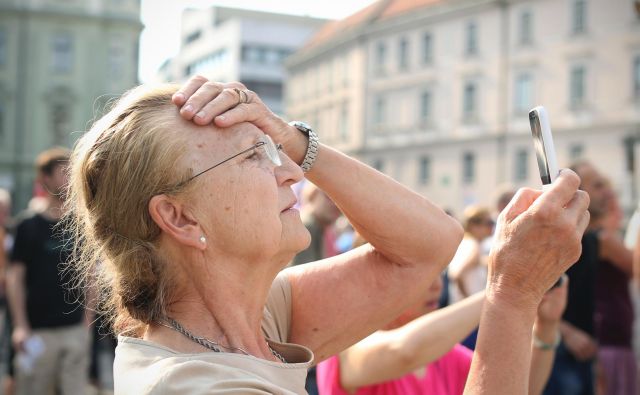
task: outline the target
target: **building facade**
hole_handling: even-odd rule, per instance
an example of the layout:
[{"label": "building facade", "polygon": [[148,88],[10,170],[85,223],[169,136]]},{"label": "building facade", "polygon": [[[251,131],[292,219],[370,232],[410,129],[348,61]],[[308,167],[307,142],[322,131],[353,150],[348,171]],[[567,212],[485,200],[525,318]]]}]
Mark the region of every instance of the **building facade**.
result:
[{"label": "building facade", "polygon": [[[287,118],[304,119],[315,125],[324,141],[352,154],[458,214],[470,203],[492,205],[500,185],[540,187],[540,182],[528,122],[527,111],[537,105],[544,105],[549,113],[559,162],[562,167],[579,158],[590,160],[610,177],[628,209],[638,200],[634,162],[636,156],[635,142],[640,134],[640,7],[635,0],[382,0],[344,20],[328,25],[287,62],[290,78],[287,88]],[[337,89],[335,82],[343,72],[347,81]]]},{"label": "building facade", "polygon": [[282,113],[282,86],[285,75],[283,60],[297,49],[316,32],[315,31],[328,20],[301,16],[289,15],[214,6],[206,9],[188,9],[183,12],[181,28],[181,47],[178,55],[164,64],[159,73],[160,80],[180,82],[195,74],[199,74],[216,81],[241,81],[250,89],[258,93],[265,103],[277,113]]},{"label": "building facade", "polygon": [[8,189],[13,193],[15,210],[23,209],[34,191],[34,160],[38,153],[54,145],[70,146],[101,112],[110,98],[117,97],[137,83],[138,63],[138,42],[141,29],[139,0],[0,0],[0,188]]}]

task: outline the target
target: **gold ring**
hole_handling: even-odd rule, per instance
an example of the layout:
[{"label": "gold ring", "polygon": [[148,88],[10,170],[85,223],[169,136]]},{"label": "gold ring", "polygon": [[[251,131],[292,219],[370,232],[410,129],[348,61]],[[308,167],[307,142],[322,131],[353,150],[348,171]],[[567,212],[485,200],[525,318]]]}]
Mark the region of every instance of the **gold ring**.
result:
[{"label": "gold ring", "polygon": [[250,91],[248,90],[244,90],[240,92],[243,92],[244,94],[244,103],[249,104],[251,102],[250,97]]},{"label": "gold ring", "polygon": [[238,97],[238,101],[236,105],[236,106],[241,104],[242,102],[243,104],[243,97],[242,93],[243,93],[240,89],[236,88],[233,88],[233,90],[237,93]]}]

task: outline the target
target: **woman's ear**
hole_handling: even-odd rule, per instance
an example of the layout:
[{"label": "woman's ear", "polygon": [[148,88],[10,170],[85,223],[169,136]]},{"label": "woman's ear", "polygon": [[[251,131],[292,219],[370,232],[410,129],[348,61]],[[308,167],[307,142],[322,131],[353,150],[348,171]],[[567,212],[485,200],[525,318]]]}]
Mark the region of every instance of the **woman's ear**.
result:
[{"label": "woman's ear", "polygon": [[151,198],[148,205],[149,214],[153,220],[165,234],[184,245],[193,247],[202,250],[206,249],[206,238],[204,237],[203,230],[198,222],[185,209],[184,205],[180,202],[166,195],[156,195]]}]

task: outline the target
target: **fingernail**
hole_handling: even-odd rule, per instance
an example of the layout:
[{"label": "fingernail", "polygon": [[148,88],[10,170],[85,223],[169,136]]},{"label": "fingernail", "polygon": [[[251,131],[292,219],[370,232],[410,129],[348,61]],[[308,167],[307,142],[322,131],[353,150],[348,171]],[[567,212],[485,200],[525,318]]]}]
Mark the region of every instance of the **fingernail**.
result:
[{"label": "fingernail", "polygon": [[195,116],[195,118],[197,118],[201,119],[205,117],[205,115],[204,111],[202,111],[198,112]]},{"label": "fingernail", "polygon": [[226,117],[223,115],[219,115],[221,116],[215,117],[220,121],[225,121]]},{"label": "fingernail", "polygon": [[189,113],[193,111],[193,106],[190,104],[185,105],[182,109],[183,111],[184,112],[189,112]]},{"label": "fingernail", "polygon": [[184,94],[180,93],[176,93],[174,96],[174,99],[181,101],[184,101],[185,99],[185,98]]}]

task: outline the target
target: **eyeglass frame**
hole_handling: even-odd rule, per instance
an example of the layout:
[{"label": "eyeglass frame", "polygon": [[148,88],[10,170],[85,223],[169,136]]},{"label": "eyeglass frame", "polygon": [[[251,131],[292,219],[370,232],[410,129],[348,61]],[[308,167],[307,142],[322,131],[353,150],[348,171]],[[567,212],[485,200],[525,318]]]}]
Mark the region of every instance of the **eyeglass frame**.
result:
[{"label": "eyeglass frame", "polygon": [[277,156],[272,157],[269,153],[268,147],[264,148],[267,156],[273,164],[277,166],[281,166],[282,162],[279,153],[283,148],[282,144],[275,144],[269,135],[264,135],[261,140],[256,143],[250,147],[227,158],[204,170],[183,181],[176,185],[176,188],[179,188],[185,185],[197,177],[229,161],[237,157],[246,153],[264,146],[272,145],[275,148]]}]

